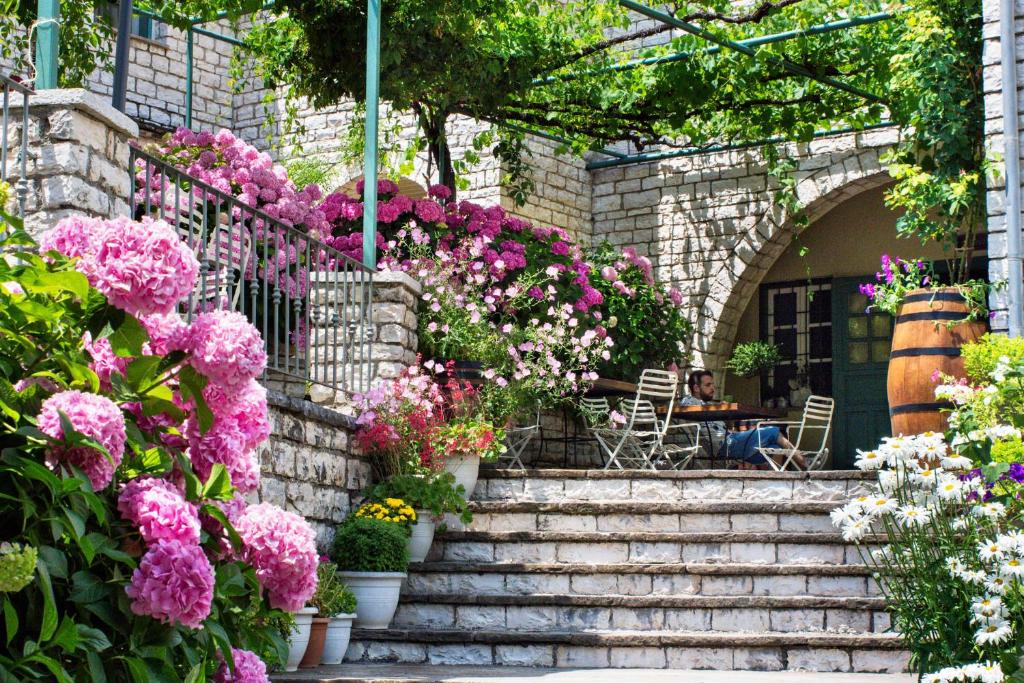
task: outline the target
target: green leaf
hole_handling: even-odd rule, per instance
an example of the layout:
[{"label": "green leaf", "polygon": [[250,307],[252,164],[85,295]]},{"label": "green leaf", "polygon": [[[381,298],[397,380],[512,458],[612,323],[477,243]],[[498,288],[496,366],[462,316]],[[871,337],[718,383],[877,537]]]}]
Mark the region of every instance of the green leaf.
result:
[{"label": "green leaf", "polygon": [[126,315],[124,320],[108,338],[115,354],[124,357],[142,356],[142,345],[149,340],[146,330],[134,316]]},{"label": "green leaf", "polygon": [[233,493],[230,476],[226,468],[223,464],[217,463],[211,467],[211,473],[202,490],[202,497],[209,499],[227,499],[231,497]]},{"label": "green leaf", "polygon": [[203,396],[203,390],[208,382],[207,378],[197,372],[190,366],[185,365],[181,370],[178,375],[182,393],[186,399],[191,398],[194,402],[196,413],[199,419],[200,432],[204,433],[213,425],[213,415]]},{"label": "green leaf", "polygon": [[44,293],[48,294],[66,292],[73,294],[78,299],[84,301],[88,296],[90,287],[87,278],[80,273],[72,271],[54,272],[38,269],[34,269],[21,279],[22,286],[28,291],[35,293]]},{"label": "green leaf", "polygon": [[242,542],[240,537],[222,510],[214,504],[205,504],[200,507],[201,512],[215,519],[221,524],[225,531],[232,546],[237,549],[242,548]]},{"label": "green leaf", "polygon": [[43,643],[49,640],[57,627],[58,617],[50,576],[45,563],[37,563],[37,572],[44,600],[42,619],[40,629],[39,642]]},{"label": "green leaf", "polygon": [[136,683],[150,683],[149,673],[143,660],[135,657],[127,657],[123,659],[125,663],[132,680]]},{"label": "green leaf", "polygon": [[65,616],[61,621],[59,626],[53,638],[52,643],[60,647],[67,653],[69,653],[76,649],[79,643],[79,634],[74,622],[71,618]]},{"label": "green leaf", "polygon": [[203,683],[205,680],[205,661],[194,666],[184,680],[184,683]]},{"label": "green leaf", "polygon": [[111,642],[102,630],[79,624],[77,628],[80,642],[80,646],[87,648],[92,651],[100,652],[111,647]]},{"label": "green leaf", "polygon": [[156,370],[160,366],[162,359],[160,356],[142,356],[132,360],[128,365],[126,372],[126,380],[129,387],[134,390],[137,391],[151,383],[157,376]]},{"label": "green leaf", "polygon": [[87,651],[86,656],[90,679],[94,683],[106,683],[107,680],[104,666],[102,660],[98,654],[93,651]]},{"label": "green leaf", "polygon": [[9,646],[12,640],[18,631],[19,623],[18,615],[9,598],[5,596],[3,604],[4,619],[5,623],[6,643]]},{"label": "green leaf", "polygon": [[72,588],[70,592],[70,597],[72,601],[78,604],[86,604],[98,601],[106,597],[110,592],[110,587],[105,584],[99,577],[92,573],[85,570],[82,570],[75,573],[72,577]]}]

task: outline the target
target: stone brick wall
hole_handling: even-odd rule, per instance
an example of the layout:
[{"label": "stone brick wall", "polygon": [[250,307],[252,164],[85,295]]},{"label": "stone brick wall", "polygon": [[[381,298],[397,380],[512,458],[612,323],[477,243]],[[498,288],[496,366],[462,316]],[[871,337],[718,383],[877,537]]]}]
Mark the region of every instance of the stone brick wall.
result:
[{"label": "stone brick wall", "polygon": [[[593,174],[593,239],[605,239],[622,246],[631,245],[654,261],[656,278],[679,287],[686,297],[690,318],[697,326],[692,348],[694,367],[721,368],[734,338],[742,311],[769,268],[792,240],[791,222],[771,196],[777,182],[767,174],[765,161],[759,149],[743,149],[595,170]],[[782,152],[797,161],[798,196],[812,221],[843,200],[864,190],[883,184],[889,178],[878,158],[898,139],[896,129],[881,130],[823,138],[807,144],[788,144]]]},{"label": "stone brick wall", "polygon": [[562,227],[583,244],[589,244],[591,233],[591,174],[586,168],[586,160],[576,156],[572,153],[554,154],[559,143],[527,135],[527,144],[530,154],[525,159],[532,169],[532,179],[536,187],[524,206],[516,206],[507,189],[501,187],[501,205],[512,214],[540,225]]},{"label": "stone brick wall", "polygon": [[[1007,246],[1006,233],[1006,187],[1003,157],[1004,149],[1002,101],[1003,80],[1002,76],[1000,31],[999,24],[999,0],[983,0],[983,71],[985,99],[985,130],[987,146],[993,154],[998,172],[989,176],[987,197],[989,272],[990,281],[1005,280],[1008,274],[1006,255]],[[1018,0],[1015,14],[1016,60],[1015,69],[1019,108],[1024,99],[1022,90],[1024,51],[1024,4]],[[990,301],[991,309],[996,314],[990,324],[994,330],[1005,331],[1008,325],[1007,310],[1010,303],[1005,289],[991,295]],[[1024,116],[1018,125],[1024,129]],[[1013,302],[1019,307],[1022,302]]]},{"label": "stone brick wall", "polygon": [[[107,101],[83,89],[40,91],[29,100],[29,141],[27,179],[29,183],[26,207],[26,229],[37,234],[49,228],[61,218],[76,213],[104,217],[127,215],[130,183],[127,171],[129,156],[129,140],[138,135],[138,128],[132,120],[112,108]],[[22,99],[12,98],[8,140],[21,140]],[[14,153],[9,156],[8,163],[12,183],[19,181],[20,169]]]},{"label": "stone brick wall", "polygon": [[350,418],[303,401],[274,392],[268,392],[272,430],[271,438],[258,449],[262,475],[260,487],[253,497],[260,502],[271,502],[303,516],[315,527],[320,550],[326,550],[332,541],[335,527],[358,501],[358,493],[371,483],[370,465],[363,457],[353,452],[351,436],[354,424]]}]

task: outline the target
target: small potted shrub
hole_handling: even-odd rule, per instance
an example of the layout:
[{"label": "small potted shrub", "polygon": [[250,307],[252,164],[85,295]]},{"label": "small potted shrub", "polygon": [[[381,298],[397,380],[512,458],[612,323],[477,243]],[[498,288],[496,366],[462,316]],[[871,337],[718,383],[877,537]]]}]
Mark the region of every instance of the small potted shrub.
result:
[{"label": "small potted shrub", "polygon": [[370,629],[383,629],[388,627],[397,608],[401,584],[405,577],[408,565],[407,530],[405,525],[384,519],[352,514],[337,529],[331,556],[338,566],[338,575],[351,589],[356,598],[356,616],[354,626]]},{"label": "small potted shrub", "polygon": [[437,520],[447,513],[458,515],[463,524],[468,524],[472,518],[465,500],[465,489],[456,483],[454,475],[448,472],[439,472],[420,475],[396,475],[370,489],[368,497],[371,501],[387,502],[398,498],[414,508],[415,516],[408,541],[410,562],[422,562],[429,551],[435,531]]},{"label": "small potted shrub", "polygon": [[777,345],[764,341],[754,341],[737,344],[730,359],[726,362],[725,367],[740,377],[748,379],[760,376],[772,369],[780,360],[780,349]]},{"label": "small potted shrub", "polygon": [[473,416],[455,418],[441,425],[435,430],[432,447],[435,457],[443,458],[445,470],[453,475],[457,485],[464,489],[466,499],[471,497],[476,485],[481,461],[495,460],[506,450],[503,444],[504,432],[487,419]]},{"label": "small potted shrub", "polygon": [[328,620],[321,655],[316,663],[323,664],[340,664],[347,650],[350,638],[352,623],[355,618],[356,599],[351,590],[344,584],[339,575],[337,565],[326,560],[318,566],[318,584],[317,591],[311,601],[318,611],[318,615]]}]

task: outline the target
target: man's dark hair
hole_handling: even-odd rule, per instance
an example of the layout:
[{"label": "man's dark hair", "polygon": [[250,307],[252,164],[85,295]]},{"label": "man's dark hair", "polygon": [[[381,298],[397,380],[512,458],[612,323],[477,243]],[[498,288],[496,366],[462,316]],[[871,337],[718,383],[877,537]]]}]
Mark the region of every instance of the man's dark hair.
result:
[{"label": "man's dark hair", "polygon": [[687,384],[692,394],[694,389],[699,386],[704,376],[713,376],[712,372],[705,369],[693,371],[689,376]]}]

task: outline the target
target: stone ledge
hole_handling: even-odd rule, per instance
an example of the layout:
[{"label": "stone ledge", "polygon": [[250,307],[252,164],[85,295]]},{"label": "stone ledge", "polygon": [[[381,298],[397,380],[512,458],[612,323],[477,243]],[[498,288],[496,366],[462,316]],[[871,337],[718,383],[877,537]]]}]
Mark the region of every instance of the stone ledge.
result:
[{"label": "stone ledge", "polygon": [[720,479],[812,481],[874,480],[876,476],[875,472],[863,472],[852,470],[836,470],[805,472],[710,470],[664,471],[634,470],[560,469],[536,469],[520,470],[500,469],[482,465],[480,471],[480,479],[622,479],[630,480],[647,479],[697,479],[701,480]]},{"label": "stone ledge", "polygon": [[598,563],[504,563],[482,562],[452,562],[436,561],[410,564],[410,573],[515,573],[538,574],[640,574],[655,575],[668,574],[726,576],[750,575],[755,576],[804,575],[869,577],[873,571],[865,565],[788,564],[699,563]]},{"label": "stone ledge", "polygon": [[580,607],[678,608],[710,608],[714,609],[737,608],[828,609],[885,610],[885,599],[880,597],[841,597],[808,595],[796,596],[726,595],[718,596],[696,595],[650,595],[640,596],[607,594],[598,595],[528,594],[523,595],[444,593],[420,594],[402,593],[401,603],[436,604],[464,606],[541,606]]},{"label": "stone ledge", "polygon": [[470,502],[470,509],[475,513],[549,513],[575,515],[638,514],[720,514],[727,513],[766,514],[827,514],[837,507],[838,501],[806,502],[766,502],[737,499],[730,501],[705,502],[700,501],[669,503],[627,500],[551,502],[531,501],[511,501],[489,500]]},{"label": "stone ledge", "polygon": [[[770,544],[774,545],[785,544],[854,545],[843,540],[841,533],[807,532],[569,532],[523,531],[497,532],[487,531],[448,531],[437,537],[444,542],[540,543],[547,542],[578,543],[637,543],[673,543],[686,544],[697,543],[716,544],[739,543]],[[870,534],[861,539],[862,544],[885,542],[885,535]]]},{"label": "stone ledge", "polygon": [[[70,109],[82,111],[124,135],[135,139],[139,134],[138,124],[131,118],[113,108],[107,99],[84,89],[67,89],[38,90],[29,99],[30,115],[33,110],[42,108],[57,109]],[[10,108],[12,112],[16,111],[21,112],[22,106],[20,98],[17,103],[12,102]]]},{"label": "stone ledge", "polygon": [[[287,395],[272,389],[267,389],[267,400],[268,404],[286,411],[328,424],[337,427],[352,431],[356,430],[356,424],[354,418],[323,407],[308,401]],[[360,459],[359,455],[349,454],[351,459]]]}]

